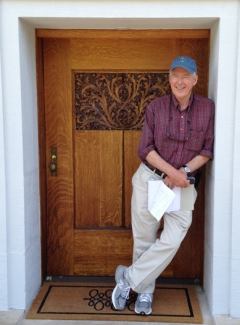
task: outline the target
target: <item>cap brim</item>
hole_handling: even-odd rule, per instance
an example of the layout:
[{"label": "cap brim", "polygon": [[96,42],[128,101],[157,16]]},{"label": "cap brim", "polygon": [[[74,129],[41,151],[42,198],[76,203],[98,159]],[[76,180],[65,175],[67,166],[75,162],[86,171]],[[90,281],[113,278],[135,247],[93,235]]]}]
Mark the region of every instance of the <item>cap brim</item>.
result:
[{"label": "cap brim", "polygon": [[178,65],[173,65],[170,67],[170,71],[171,71],[176,68],[178,67],[182,68],[191,73],[195,73],[193,72],[197,73],[195,70],[189,67],[183,66],[184,65],[176,64]]}]

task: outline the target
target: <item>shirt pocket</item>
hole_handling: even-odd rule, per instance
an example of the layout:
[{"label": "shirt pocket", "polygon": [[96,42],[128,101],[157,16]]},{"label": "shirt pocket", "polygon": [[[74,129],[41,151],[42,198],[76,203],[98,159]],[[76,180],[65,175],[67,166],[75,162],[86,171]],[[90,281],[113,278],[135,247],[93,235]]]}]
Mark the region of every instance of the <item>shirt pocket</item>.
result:
[{"label": "shirt pocket", "polygon": [[203,145],[204,139],[204,134],[203,130],[191,130],[190,132],[190,136],[188,140],[186,142],[186,149],[190,151],[194,151],[198,152],[201,151]]}]

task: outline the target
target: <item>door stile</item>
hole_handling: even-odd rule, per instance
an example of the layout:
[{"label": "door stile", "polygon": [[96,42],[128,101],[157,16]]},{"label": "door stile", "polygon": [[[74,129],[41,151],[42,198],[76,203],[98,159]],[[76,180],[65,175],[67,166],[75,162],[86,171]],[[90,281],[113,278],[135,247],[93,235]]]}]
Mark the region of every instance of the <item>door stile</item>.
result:
[{"label": "door stile", "polygon": [[[48,275],[73,275],[73,207],[73,176],[72,143],[72,108],[71,85],[70,50],[70,41],[67,39],[56,40],[44,39],[44,71],[45,93],[45,105],[46,109],[45,114],[46,138],[46,160],[45,164],[47,183],[47,251],[47,269]],[[52,156],[57,156],[56,161],[56,175],[50,172],[49,167]],[[51,154],[54,150],[54,155]]]}]

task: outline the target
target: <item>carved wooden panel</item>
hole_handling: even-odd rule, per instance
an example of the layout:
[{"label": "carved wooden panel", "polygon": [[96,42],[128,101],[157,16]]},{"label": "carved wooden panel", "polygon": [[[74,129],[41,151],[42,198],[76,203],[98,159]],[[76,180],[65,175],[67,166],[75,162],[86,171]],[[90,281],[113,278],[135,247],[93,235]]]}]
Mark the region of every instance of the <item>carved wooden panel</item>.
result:
[{"label": "carved wooden panel", "polygon": [[137,73],[95,72],[74,72],[74,84],[75,112],[76,130],[141,130],[144,118],[145,109],[149,102],[156,98],[170,93],[170,86],[168,80],[168,73],[147,73],[141,72]]}]

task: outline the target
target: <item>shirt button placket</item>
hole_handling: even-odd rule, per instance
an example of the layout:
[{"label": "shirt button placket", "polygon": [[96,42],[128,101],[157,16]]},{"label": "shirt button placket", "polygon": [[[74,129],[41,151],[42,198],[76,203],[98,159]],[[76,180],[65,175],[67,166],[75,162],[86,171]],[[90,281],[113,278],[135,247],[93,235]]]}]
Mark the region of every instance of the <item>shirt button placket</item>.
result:
[{"label": "shirt button placket", "polygon": [[183,149],[184,143],[184,139],[185,131],[184,133],[185,125],[185,121],[183,113],[181,116],[180,123],[180,139],[182,140],[179,140],[178,149],[176,159],[176,163],[179,164],[180,164],[181,160],[181,156]]}]

